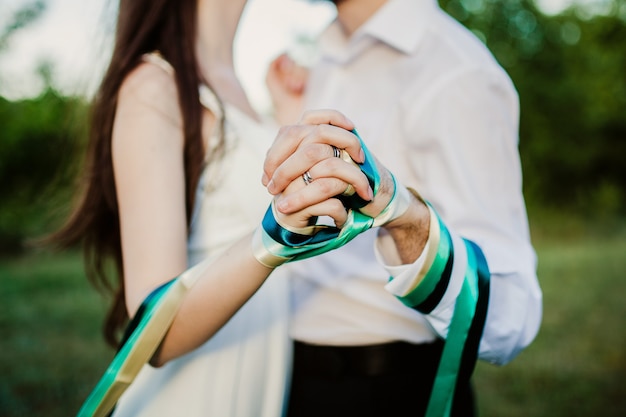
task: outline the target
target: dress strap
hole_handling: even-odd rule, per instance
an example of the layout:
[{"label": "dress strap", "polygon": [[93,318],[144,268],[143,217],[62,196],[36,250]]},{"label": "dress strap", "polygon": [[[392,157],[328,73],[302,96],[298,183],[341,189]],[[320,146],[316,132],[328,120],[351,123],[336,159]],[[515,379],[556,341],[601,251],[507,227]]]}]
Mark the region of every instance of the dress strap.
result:
[{"label": "dress strap", "polygon": [[164,59],[158,51],[153,51],[155,52],[147,53],[142,55],[142,60],[149,63],[153,64],[159,67],[172,76],[174,73],[174,69],[170,63]]},{"label": "dress strap", "polygon": [[[215,93],[205,84],[199,84],[199,100],[202,105],[213,113],[218,120],[222,119],[224,115],[220,102]],[[157,50],[153,52],[147,53],[142,55],[142,60],[155,65],[162,69],[170,75],[174,75],[174,69],[170,63],[166,60],[163,57]]]},{"label": "dress strap", "polygon": [[220,121],[224,116],[221,104],[216,95],[207,85],[201,84],[199,87],[199,99],[202,105],[211,111],[215,116]]}]

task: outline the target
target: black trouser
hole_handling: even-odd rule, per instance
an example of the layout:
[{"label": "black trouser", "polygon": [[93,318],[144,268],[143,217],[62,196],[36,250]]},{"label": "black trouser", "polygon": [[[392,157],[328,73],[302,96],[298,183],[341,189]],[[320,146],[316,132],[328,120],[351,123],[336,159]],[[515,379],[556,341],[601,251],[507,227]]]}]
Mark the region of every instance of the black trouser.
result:
[{"label": "black trouser", "polygon": [[[288,417],[419,417],[424,415],[443,347],[442,340],[434,343],[418,345],[400,342],[369,346],[347,347],[313,346],[299,342],[295,342],[293,375],[288,408]],[[476,415],[472,390],[468,381],[464,381],[457,389],[452,412],[453,417],[472,417]]]}]

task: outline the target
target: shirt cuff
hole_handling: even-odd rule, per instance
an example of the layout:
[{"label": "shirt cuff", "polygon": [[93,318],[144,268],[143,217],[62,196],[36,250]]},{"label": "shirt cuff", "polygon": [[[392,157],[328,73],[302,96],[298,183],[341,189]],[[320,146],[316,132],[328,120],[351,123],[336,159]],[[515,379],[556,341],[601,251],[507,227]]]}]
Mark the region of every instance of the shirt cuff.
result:
[{"label": "shirt cuff", "polygon": [[425,274],[425,264],[430,264],[436,253],[439,240],[439,226],[436,217],[430,208],[430,229],[428,239],[422,252],[418,258],[411,264],[403,264],[401,260],[395,244],[391,236],[382,229],[379,229],[375,247],[375,254],[379,263],[384,267],[391,277],[390,281],[385,287],[386,290],[397,297],[403,297],[415,289]]},{"label": "shirt cuff", "polygon": [[428,241],[419,257],[411,264],[402,264],[396,247],[392,238],[388,234],[379,232],[376,243],[375,249],[375,253],[379,263],[383,266],[390,276],[392,278],[389,283],[385,285],[386,290],[392,294],[400,297],[406,295],[410,290],[416,286],[416,278],[424,265],[427,253],[430,245],[430,241]]}]

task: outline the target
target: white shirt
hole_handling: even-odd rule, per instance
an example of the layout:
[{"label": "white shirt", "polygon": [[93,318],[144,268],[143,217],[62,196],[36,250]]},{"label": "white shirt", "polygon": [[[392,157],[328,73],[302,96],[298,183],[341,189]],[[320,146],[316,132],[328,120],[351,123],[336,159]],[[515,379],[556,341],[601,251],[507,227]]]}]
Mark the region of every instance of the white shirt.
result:
[{"label": "white shirt", "polygon": [[429,315],[423,315],[399,302],[395,297],[415,276],[421,265],[420,259],[411,265],[399,265],[393,243],[376,230],[370,230],[339,250],[307,260],[287,265],[293,277],[291,334],[295,339],[317,344],[356,345],[402,340],[419,343],[433,340],[438,335],[445,337],[461,286],[466,262],[461,237],[474,241],[484,251],[491,273],[489,310],[478,357],[494,363],[506,363],[533,340],[538,330],[542,314],[541,294],[536,275],[536,257],[530,242],[525,206],[521,190],[522,180],[518,148],[519,103],[517,93],[509,78],[482,43],[467,30],[439,9],[435,0],[390,0],[348,40],[336,21],[322,34],[320,61],[313,67],[307,88],[306,108],[337,108],[351,119],[372,153],[406,186],[414,188],[433,205],[451,232],[455,249],[455,261],[449,286],[439,305]]}]

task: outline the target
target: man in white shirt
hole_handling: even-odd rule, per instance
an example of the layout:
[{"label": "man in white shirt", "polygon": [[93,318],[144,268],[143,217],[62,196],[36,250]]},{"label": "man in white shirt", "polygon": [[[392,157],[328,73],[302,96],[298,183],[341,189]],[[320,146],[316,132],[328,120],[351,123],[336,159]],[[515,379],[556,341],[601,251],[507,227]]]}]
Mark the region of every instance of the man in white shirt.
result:
[{"label": "man in white shirt", "polygon": [[[320,37],[320,59],[310,70],[306,84],[298,81],[304,71],[284,56],[271,66],[267,79],[282,123],[303,109],[336,108],[352,120],[370,151],[395,177],[398,183],[415,190],[437,211],[442,230],[422,231],[430,237],[422,254],[409,261],[401,260],[394,241],[381,229],[370,230],[336,251],[288,265],[292,279],[293,317],[290,330],[296,344],[289,417],[314,415],[337,416],[453,415],[472,416],[475,408],[469,381],[475,357],[497,364],[508,363],[535,338],[541,319],[541,294],[536,275],[536,257],[530,242],[525,206],[521,190],[522,179],[518,150],[519,99],[510,79],[481,42],[439,8],[435,0],[337,0],[337,18]],[[458,322],[463,322],[462,308],[472,296],[474,304],[466,321],[465,346],[457,338]],[[450,253],[434,273],[431,260],[447,241]],[[463,360],[458,364],[443,350],[445,339],[450,350],[460,343]],[[421,299],[411,293],[433,278],[431,291]],[[454,382],[445,384],[446,366]],[[483,253],[489,271],[480,265]],[[440,240],[433,242],[433,234],[440,234]],[[425,276],[425,269],[438,277]]]}]

